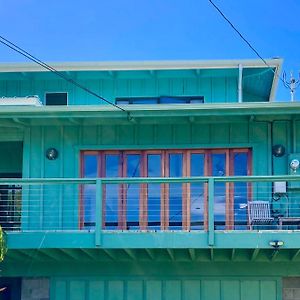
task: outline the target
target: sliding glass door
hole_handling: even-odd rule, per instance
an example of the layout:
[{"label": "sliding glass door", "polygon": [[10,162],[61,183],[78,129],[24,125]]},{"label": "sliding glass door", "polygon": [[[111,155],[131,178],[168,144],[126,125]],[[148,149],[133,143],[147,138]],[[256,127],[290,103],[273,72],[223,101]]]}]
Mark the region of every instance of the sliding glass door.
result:
[{"label": "sliding glass door", "polygon": [[[195,183],[149,183],[105,184],[103,191],[103,227],[107,229],[136,230],[206,230],[208,222],[207,208],[208,204],[208,192],[206,183],[197,182]],[[104,177],[111,178],[120,177],[127,178],[150,177],[169,177],[174,178],[212,176],[216,177],[223,176],[245,176],[251,174],[251,153],[249,149],[180,149],[176,150],[104,151],[81,151],[81,177]],[[216,229],[223,230],[246,226],[247,212],[244,208],[251,195],[251,189],[247,183],[219,183],[215,182],[214,216]],[[88,228],[95,226],[95,186],[87,185],[82,192],[80,207],[80,226]]]}]

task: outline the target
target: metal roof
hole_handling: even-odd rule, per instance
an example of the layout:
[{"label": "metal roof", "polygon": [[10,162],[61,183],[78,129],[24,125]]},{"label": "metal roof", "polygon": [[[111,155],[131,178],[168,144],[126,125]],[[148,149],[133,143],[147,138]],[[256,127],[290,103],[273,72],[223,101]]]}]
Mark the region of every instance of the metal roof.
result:
[{"label": "metal roof", "polygon": [[[266,59],[268,66],[261,60],[257,59],[243,60],[191,60],[157,61],[116,61],[112,62],[108,61],[96,62],[52,62],[46,63],[59,71],[110,71],[133,70],[166,70],[201,69],[215,69],[238,68],[239,64],[243,65],[244,68],[253,68],[262,67],[266,68],[270,67],[274,68],[278,68],[282,65],[283,59]],[[35,63],[0,63],[0,72],[47,72],[48,70]]]}]

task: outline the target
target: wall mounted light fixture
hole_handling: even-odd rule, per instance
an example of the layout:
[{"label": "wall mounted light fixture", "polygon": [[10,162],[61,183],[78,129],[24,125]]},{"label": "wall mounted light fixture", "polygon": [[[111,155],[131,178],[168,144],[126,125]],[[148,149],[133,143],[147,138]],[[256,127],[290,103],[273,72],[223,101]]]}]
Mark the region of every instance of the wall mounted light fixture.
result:
[{"label": "wall mounted light fixture", "polygon": [[58,158],[58,154],[59,154],[57,149],[53,148],[48,148],[46,151],[46,155],[47,159],[52,160],[54,160]]},{"label": "wall mounted light fixture", "polygon": [[282,157],[285,153],[285,147],[283,145],[279,144],[275,145],[272,148],[272,154],[276,157]]},{"label": "wall mounted light fixture", "polygon": [[272,240],[274,241],[270,241],[269,244],[270,246],[276,249],[278,249],[278,248],[283,246],[284,244],[284,242],[279,240]]}]

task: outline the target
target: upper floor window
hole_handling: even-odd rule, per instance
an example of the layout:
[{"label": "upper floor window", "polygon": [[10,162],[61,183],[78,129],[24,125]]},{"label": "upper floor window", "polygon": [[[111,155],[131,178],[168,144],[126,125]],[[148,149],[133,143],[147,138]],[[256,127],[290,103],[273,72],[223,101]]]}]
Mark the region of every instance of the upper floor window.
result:
[{"label": "upper floor window", "polygon": [[162,96],[158,97],[124,97],[116,98],[116,104],[183,104],[200,103],[204,103],[204,96]]},{"label": "upper floor window", "polygon": [[46,93],[45,96],[45,105],[67,105],[68,100],[67,93],[68,92],[55,92],[51,93]]},{"label": "upper floor window", "polygon": [[[196,230],[208,228],[208,191],[207,186],[204,182],[180,183],[155,183],[105,184],[102,197],[103,213],[103,229],[135,229],[165,230],[169,229],[176,230]],[[235,149],[197,149],[151,150],[81,151],[81,176],[86,178],[105,177],[109,178],[162,177],[239,176],[251,175],[251,150],[247,148],[239,148]],[[216,229],[245,229],[247,222],[247,212],[244,208],[251,196],[251,187],[245,182],[239,182],[231,184],[223,182],[216,182],[214,192],[214,215]],[[85,185],[82,190],[81,198],[80,227],[89,228],[95,225],[96,190],[94,185]]]}]

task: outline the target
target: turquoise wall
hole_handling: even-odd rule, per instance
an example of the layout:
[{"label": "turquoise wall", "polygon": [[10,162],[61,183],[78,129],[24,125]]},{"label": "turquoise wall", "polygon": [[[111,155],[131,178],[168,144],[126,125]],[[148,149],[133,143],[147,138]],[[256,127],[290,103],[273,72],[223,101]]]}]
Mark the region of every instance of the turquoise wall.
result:
[{"label": "turquoise wall", "polygon": [[[171,124],[141,125],[69,126],[56,126],[32,127],[26,131],[24,161],[31,164],[24,164],[23,171],[23,177],[40,178],[46,177],[75,178],[80,176],[79,167],[79,154],[81,149],[120,149],[143,148],[148,149],[159,148],[202,148],[253,147],[253,175],[265,175],[270,174],[269,143],[270,139],[269,124],[251,122],[249,123],[193,124],[189,123],[173,125]],[[27,206],[31,207],[30,216],[24,218],[23,228],[54,229],[78,229],[78,186],[70,185],[64,188],[58,187],[44,187],[44,194],[39,186],[29,191],[28,204],[23,196],[24,210],[28,211]],[[59,152],[58,160],[48,160],[45,156],[46,148],[55,147]]]},{"label": "turquoise wall", "polygon": [[212,279],[186,278],[172,278],[158,279],[154,278],[145,280],[141,278],[123,279],[124,278],[114,279],[107,279],[103,280],[95,278],[76,278],[70,279],[54,278],[52,282],[51,299],[56,300],[80,300],[84,299],[89,300],[125,300],[202,300],[251,300],[255,299],[270,300],[281,299],[278,289],[279,284],[277,279],[270,279],[250,278],[246,279],[232,278],[216,278]]},{"label": "turquoise wall", "polygon": [[23,153],[23,147],[22,142],[0,142],[0,173],[22,173],[22,169],[23,167],[22,163]]},{"label": "turquoise wall", "polygon": [[[92,72],[83,74],[69,75],[81,84],[110,101],[114,102],[116,97],[135,97],[174,96],[194,96],[204,96],[207,103],[213,102],[237,102],[237,78],[235,73],[231,74],[227,71],[228,74],[220,74],[216,71],[206,76],[197,78],[194,71],[187,72],[183,71],[177,71],[169,72],[165,71],[160,77],[155,76],[151,76],[149,72],[127,72],[119,73],[117,78],[109,76],[107,72]],[[38,95],[43,103],[46,92],[67,92],[69,105],[103,104],[102,101],[69,83],[63,80],[58,79],[52,74],[46,74],[29,74],[28,77],[24,77],[20,74],[15,74],[15,78],[10,78],[11,76],[7,75],[5,80],[0,78],[0,97],[10,97],[19,96]]]},{"label": "turquoise wall", "polygon": [[4,276],[46,277],[50,278],[50,300],[97,300],[101,299],[120,300],[153,300],[157,299],[164,300],[227,300],[282,300],[282,277],[299,275],[299,262],[264,263],[258,262],[209,262],[203,263],[196,261],[187,263],[180,261],[169,262],[156,260],[146,263],[139,259],[134,262],[110,261],[102,264],[96,261],[85,262],[75,261],[67,263],[63,261],[43,263],[36,261],[28,262],[28,265],[12,264],[4,272]]}]

